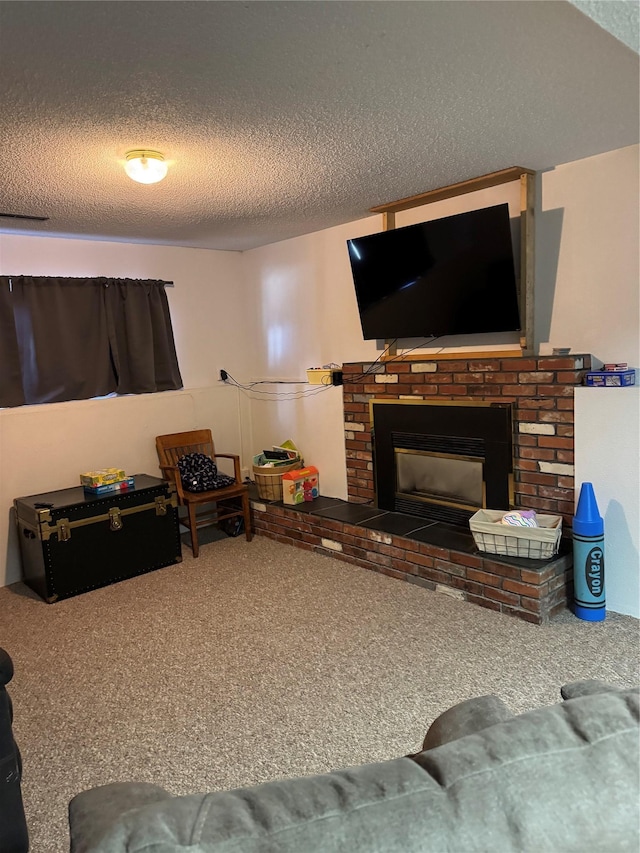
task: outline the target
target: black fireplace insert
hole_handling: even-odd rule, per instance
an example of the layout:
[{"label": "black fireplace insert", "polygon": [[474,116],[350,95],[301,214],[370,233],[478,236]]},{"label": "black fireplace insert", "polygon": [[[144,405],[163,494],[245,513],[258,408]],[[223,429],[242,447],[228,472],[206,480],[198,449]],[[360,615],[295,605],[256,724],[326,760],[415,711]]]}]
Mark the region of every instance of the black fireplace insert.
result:
[{"label": "black fireplace insert", "polygon": [[513,505],[512,407],[510,403],[461,401],[395,401],[371,400],[374,475],[378,508],[466,526],[471,515],[480,508],[507,509]]}]

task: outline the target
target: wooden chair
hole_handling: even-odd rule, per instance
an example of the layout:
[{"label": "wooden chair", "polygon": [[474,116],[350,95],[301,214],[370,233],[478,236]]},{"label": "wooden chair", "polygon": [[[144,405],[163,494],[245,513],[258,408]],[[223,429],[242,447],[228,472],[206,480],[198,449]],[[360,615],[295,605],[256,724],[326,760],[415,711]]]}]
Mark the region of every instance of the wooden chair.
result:
[{"label": "wooden chair", "polygon": [[[187,516],[179,519],[179,523],[189,531],[193,554],[196,558],[199,553],[197,530],[203,526],[237,516],[243,516],[247,542],[252,540],[248,489],[241,481],[240,463],[239,456],[234,454],[216,453],[210,429],[201,429],[192,431],[156,436],[156,445],[161,470],[165,479],[175,483],[179,505],[186,506]],[[212,459],[223,458],[233,459],[235,483],[229,486],[205,492],[190,492],[183,489],[177,462],[184,455],[195,452],[204,453]]]}]

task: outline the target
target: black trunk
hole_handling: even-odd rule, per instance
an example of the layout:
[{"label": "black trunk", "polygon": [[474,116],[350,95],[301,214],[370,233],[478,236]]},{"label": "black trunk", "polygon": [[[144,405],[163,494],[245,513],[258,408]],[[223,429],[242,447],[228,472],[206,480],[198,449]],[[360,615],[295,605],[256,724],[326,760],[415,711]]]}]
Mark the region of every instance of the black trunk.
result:
[{"label": "black trunk", "polygon": [[181,561],[181,543],[178,529],[176,499],[171,486],[163,480],[143,474],[135,475],[135,486],[125,491],[97,496],[89,495],[82,486],[15,499],[14,503],[23,569],[23,581],[50,603]]}]

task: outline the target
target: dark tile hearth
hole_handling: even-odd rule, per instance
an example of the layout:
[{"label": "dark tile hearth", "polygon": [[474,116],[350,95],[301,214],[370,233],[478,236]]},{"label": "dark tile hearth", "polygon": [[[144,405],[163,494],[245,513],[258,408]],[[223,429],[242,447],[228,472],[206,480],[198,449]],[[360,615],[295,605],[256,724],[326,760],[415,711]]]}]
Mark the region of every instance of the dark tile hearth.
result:
[{"label": "dark tile hearth", "polygon": [[382,514],[362,523],[362,527],[373,529],[400,536],[404,536],[411,537],[414,533],[427,527],[433,526],[436,523],[405,514],[393,512],[383,512]]},{"label": "dark tile hearth", "polygon": [[[470,554],[479,554],[470,531],[455,525],[433,521],[406,514],[384,510],[365,504],[352,503],[340,499],[321,496],[314,500],[293,506],[277,501],[268,503],[274,506],[280,506],[290,511],[316,515],[322,517],[430,544],[435,546]],[[255,488],[251,490],[251,500],[262,501]],[[525,565],[540,563],[545,565],[547,561],[520,560]],[[508,563],[515,558],[505,558]]]},{"label": "dark tile hearth", "polygon": [[380,516],[387,514],[386,511],[362,504],[355,504],[342,501],[341,503],[326,509],[321,509],[313,513],[323,517],[328,518],[344,522],[350,524],[359,525],[364,522],[374,520]]},{"label": "dark tile hearth", "polygon": [[[341,506],[345,503],[343,500],[320,496],[312,501],[304,502],[295,506],[296,512],[319,514],[321,511]],[[252,492],[252,500],[262,500],[258,497],[256,489],[255,498]],[[289,508],[294,509],[294,507]]]},{"label": "dark tile hearth", "polygon": [[409,538],[459,552],[471,554],[479,554],[472,535],[470,531],[452,524],[438,522],[429,527],[419,529],[407,535]]},{"label": "dark tile hearth", "polygon": [[[480,553],[476,547],[471,532],[455,525],[422,519],[416,516],[383,510],[367,505],[351,503],[335,499],[331,507],[326,509],[322,508],[308,510],[322,517],[329,518],[360,526],[369,529],[404,537],[436,546],[474,555]],[[309,502],[312,508],[315,502]]]}]

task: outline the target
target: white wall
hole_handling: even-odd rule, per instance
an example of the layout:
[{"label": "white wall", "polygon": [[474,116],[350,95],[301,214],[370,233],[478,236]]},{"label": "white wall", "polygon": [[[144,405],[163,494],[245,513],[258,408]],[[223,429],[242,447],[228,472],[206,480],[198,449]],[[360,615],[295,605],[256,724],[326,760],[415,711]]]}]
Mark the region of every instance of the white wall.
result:
[{"label": "white wall", "polygon": [[10,511],[14,498],[76,485],[81,471],[117,465],[132,473],[159,475],[154,440],[157,434],[211,426],[218,450],[242,454],[245,467],[250,466],[250,410],[236,389],[217,382],[221,366],[233,375],[246,373],[252,361],[248,338],[242,339],[246,301],[240,269],[242,257],[237,253],[96,241],[0,234],[0,275],[105,276],[160,279],[175,282],[167,291],[184,391],[13,408],[0,410],[0,551],[7,558],[0,565],[0,586],[20,579],[19,559],[14,531],[10,523]]},{"label": "white wall", "polygon": [[584,387],[576,389],[576,453],[575,464],[577,501],[582,482],[592,482],[599,511],[604,520],[605,534],[605,590],[607,610],[640,617],[640,386],[625,388],[598,388]]},{"label": "white wall", "polygon": [[[249,321],[252,336],[262,342],[247,380],[283,380],[306,383],[306,369],[332,363],[376,359],[375,343],[362,340],[346,252],[346,238],[375,231],[377,218],[371,218],[243,253],[246,291],[252,292]],[[321,493],[346,499],[346,462],[344,441],[342,391],[340,387],[292,385],[258,386],[252,396],[253,445],[256,452],[289,438],[295,442],[307,463],[319,466]]]},{"label": "white wall", "polygon": [[[624,362],[637,369],[640,365],[640,285],[639,146],[635,146],[564,165],[542,176],[543,191],[540,224],[548,255],[542,254],[536,282],[544,296],[541,311],[548,311],[550,346],[571,346],[575,352],[589,352],[600,362]],[[640,617],[640,387],[624,388],[576,388],[575,403],[575,467],[576,501],[582,482],[592,482],[601,515],[605,522],[605,582],[608,610]]]},{"label": "white wall", "polygon": [[[640,247],[639,162],[640,146],[636,145],[560,166],[542,175],[541,211],[538,217],[536,279],[537,316],[541,341],[548,340],[550,346],[570,346],[574,352],[590,353],[603,362],[626,362],[636,368],[640,363]],[[545,325],[550,333],[544,337]]]}]

